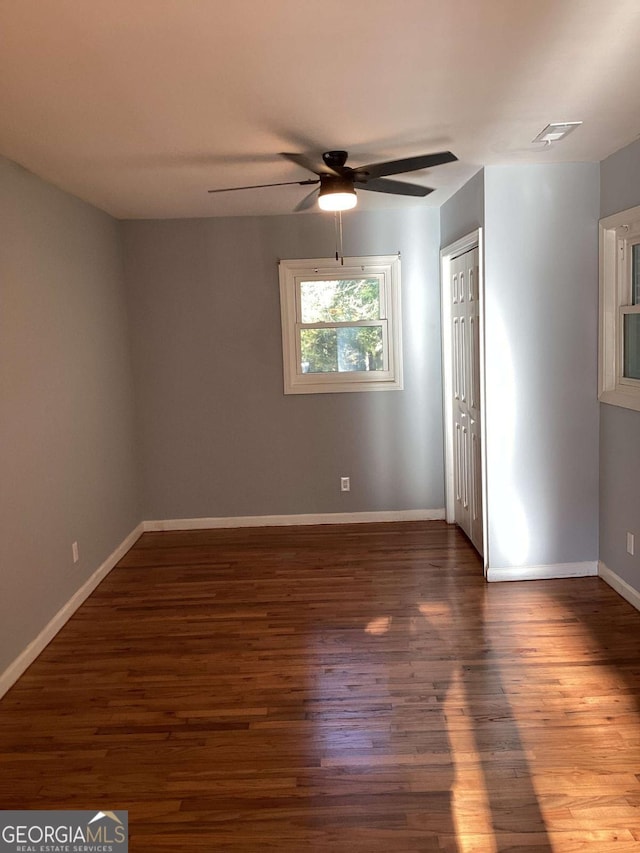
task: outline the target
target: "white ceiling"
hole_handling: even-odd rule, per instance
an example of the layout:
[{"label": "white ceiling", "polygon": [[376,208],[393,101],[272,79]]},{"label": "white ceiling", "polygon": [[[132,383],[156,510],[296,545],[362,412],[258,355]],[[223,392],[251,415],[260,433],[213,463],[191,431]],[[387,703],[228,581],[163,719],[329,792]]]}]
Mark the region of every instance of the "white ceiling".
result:
[{"label": "white ceiling", "polygon": [[[280,151],[319,153],[328,149],[347,148],[352,166],[450,148],[461,161],[405,177],[438,189],[422,201],[359,191],[359,207],[440,204],[484,164],[597,161],[634,140],[640,132],[640,0],[232,0],[0,0],[0,153],[119,218],[170,217],[288,213],[310,188],[294,186],[209,195],[208,188],[306,179],[309,173],[277,156]],[[564,141],[549,147],[530,142],[548,122],[578,120],[585,123]]]}]

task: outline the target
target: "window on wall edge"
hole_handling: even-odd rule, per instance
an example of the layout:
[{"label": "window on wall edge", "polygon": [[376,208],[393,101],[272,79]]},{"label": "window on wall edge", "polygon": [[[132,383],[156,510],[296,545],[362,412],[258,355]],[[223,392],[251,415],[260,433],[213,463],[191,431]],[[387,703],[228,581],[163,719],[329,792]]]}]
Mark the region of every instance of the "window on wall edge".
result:
[{"label": "window on wall edge", "polygon": [[640,205],[601,220],[599,228],[600,283],[599,332],[599,400],[604,403],[620,406],[640,411]]},{"label": "window on wall edge", "polygon": [[327,258],[317,259],[280,260],[279,269],[285,394],[347,392],[402,389],[401,307],[400,290],[400,257],[395,255],[344,258],[342,262]]}]

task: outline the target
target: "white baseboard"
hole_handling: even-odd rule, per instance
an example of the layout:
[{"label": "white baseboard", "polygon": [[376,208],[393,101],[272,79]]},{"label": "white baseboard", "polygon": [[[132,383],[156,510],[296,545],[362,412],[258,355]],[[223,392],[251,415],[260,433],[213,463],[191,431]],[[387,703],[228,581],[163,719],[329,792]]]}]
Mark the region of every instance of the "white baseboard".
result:
[{"label": "white baseboard", "polygon": [[593,576],[598,575],[598,561],[581,562],[535,566],[526,566],[499,568],[487,568],[486,577],[488,582],[511,581],[523,581]]},{"label": "white baseboard", "polygon": [[446,517],[444,508],[431,509],[342,513],[296,514],[288,515],[250,516],[202,518],[184,518],[180,519],[147,521],[143,522],[144,532],[226,528],[334,524],[436,520],[442,520]]},{"label": "white baseboard", "polygon": [[603,563],[601,560],[598,564],[598,575],[610,586],[636,609],[640,611],[640,592],[631,586]]},{"label": "white baseboard", "polygon": [[88,597],[132,546],[143,532],[143,523],[136,527],[55,615],[38,635],[0,675],[0,698],[7,692],[55,636],[78,608]]}]

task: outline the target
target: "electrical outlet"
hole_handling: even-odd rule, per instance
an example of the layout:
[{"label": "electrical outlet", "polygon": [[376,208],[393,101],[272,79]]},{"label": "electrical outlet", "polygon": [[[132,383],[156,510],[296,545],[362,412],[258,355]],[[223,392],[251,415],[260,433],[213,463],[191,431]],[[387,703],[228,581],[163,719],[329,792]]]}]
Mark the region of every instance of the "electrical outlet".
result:
[{"label": "electrical outlet", "polygon": [[626,536],[627,538],[627,553],[633,556],[635,548],[635,538],[633,533],[627,532]]},{"label": "electrical outlet", "polygon": [[79,552],[78,545],[77,541],[72,543],[72,552],[73,562],[74,564],[79,562]]},{"label": "electrical outlet", "polygon": [[348,477],[341,477],[340,480],[340,488],[342,492],[349,492],[350,490],[350,478]]}]

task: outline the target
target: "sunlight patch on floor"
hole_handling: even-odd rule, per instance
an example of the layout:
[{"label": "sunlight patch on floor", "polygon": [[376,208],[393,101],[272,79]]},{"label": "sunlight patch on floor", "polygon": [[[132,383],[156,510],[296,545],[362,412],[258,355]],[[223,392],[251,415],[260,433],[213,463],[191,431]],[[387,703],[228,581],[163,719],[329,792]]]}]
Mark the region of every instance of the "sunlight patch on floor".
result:
[{"label": "sunlight patch on floor", "polygon": [[386,616],[381,616],[370,621],[365,628],[365,633],[372,635],[380,635],[384,634],[389,630],[392,621],[392,617]]},{"label": "sunlight patch on floor", "polygon": [[[498,853],[497,843],[494,837],[490,806],[481,759],[477,752],[473,719],[459,713],[460,701],[465,692],[460,671],[456,670],[453,675],[449,692],[444,704],[445,716],[455,717],[456,726],[449,726],[448,732],[454,769],[454,782],[452,788],[452,808],[454,825],[461,853],[475,853],[476,849],[472,836],[482,835],[484,853]],[[469,791],[473,791],[473,801],[470,802]]]}]

